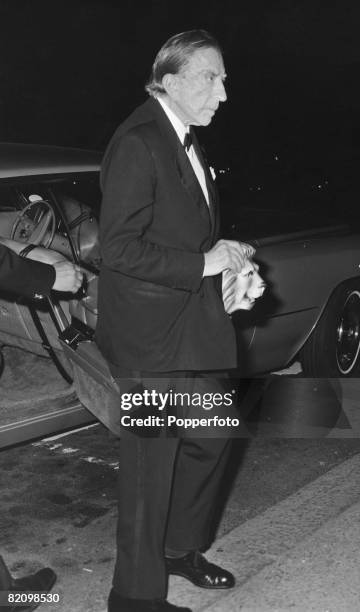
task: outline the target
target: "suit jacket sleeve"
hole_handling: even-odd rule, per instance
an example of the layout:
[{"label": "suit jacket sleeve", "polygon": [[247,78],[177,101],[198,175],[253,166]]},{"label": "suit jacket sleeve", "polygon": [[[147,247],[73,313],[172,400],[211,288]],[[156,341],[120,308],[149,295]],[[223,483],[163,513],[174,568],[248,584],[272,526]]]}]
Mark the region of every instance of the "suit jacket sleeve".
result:
[{"label": "suit jacket sleeve", "polygon": [[0,290],[18,294],[27,297],[36,297],[35,294],[44,295],[49,295],[55,280],[55,271],[53,266],[35,261],[22,258],[6,247],[0,244]]},{"label": "suit jacket sleeve", "polygon": [[199,289],[202,279],[204,264],[204,254],[185,251],[149,242],[146,238],[146,231],[152,221],[155,202],[156,173],[154,161],[146,143],[135,130],[126,133],[115,144],[103,167],[103,200],[101,212],[100,232],[103,263],[108,268],[139,279],[178,289],[195,292]]}]

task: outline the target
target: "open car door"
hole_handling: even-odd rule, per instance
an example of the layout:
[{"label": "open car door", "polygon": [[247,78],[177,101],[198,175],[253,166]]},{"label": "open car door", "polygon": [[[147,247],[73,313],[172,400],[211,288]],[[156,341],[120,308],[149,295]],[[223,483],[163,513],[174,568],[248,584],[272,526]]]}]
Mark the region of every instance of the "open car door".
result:
[{"label": "open car door", "polygon": [[[87,175],[81,179],[69,180],[65,183],[54,185],[51,191],[52,203],[61,219],[60,227],[66,250],[64,254],[82,268],[84,275],[84,285],[75,297],[67,301],[66,313],[55,297],[47,299],[53,322],[56,327],[60,345],[71,366],[71,375],[76,392],[80,401],[95,417],[117,435],[119,431],[120,412],[119,407],[119,391],[105,360],[94,342],[94,333],[97,317],[97,298],[98,272],[100,264],[100,252],[98,240],[98,218],[100,203],[100,197],[97,175]],[[55,248],[62,250],[56,243]]]},{"label": "open car door", "polygon": [[[67,321],[60,305],[49,299],[49,305],[59,332],[59,340],[65,354],[72,366],[73,382],[76,392],[80,401],[93,415],[116,435],[120,435],[119,387],[112,376],[106,361],[100,352],[94,340],[94,327],[89,326],[88,318],[92,319],[94,314],[91,309],[87,308],[87,304],[91,301],[91,296],[86,295],[78,301],[74,300],[70,303],[71,322]],[[97,276],[92,275],[88,281],[88,285],[94,290],[97,285]]]}]

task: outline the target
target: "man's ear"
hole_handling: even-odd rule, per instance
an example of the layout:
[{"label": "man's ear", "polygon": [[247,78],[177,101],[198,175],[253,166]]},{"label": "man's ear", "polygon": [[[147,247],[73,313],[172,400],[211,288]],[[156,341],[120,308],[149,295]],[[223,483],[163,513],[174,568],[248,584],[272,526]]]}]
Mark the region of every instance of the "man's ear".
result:
[{"label": "man's ear", "polygon": [[176,93],[178,88],[178,84],[177,80],[176,75],[171,73],[168,73],[163,76],[162,83],[163,87],[168,95],[172,98]]}]

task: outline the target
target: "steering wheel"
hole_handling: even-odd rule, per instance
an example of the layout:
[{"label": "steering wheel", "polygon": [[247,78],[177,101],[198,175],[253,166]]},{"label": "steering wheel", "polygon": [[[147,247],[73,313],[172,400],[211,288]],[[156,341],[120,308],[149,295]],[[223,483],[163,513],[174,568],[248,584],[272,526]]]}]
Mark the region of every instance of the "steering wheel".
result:
[{"label": "steering wheel", "polygon": [[12,226],[11,233],[11,239],[26,243],[30,243],[48,248],[51,244],[55,235],[56,225],[56,217],[52,206],[45,199],[37,198],[27,204],[17,215]]}]

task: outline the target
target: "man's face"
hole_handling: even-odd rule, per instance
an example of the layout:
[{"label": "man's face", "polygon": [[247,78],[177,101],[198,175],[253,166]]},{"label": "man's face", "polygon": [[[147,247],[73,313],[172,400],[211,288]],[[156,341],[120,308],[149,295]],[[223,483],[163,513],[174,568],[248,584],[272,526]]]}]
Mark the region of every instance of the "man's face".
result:
[{"label": "man's face", "polygon": [[224,81],[226,76],[222,56],[215,48],[204,48],[196,51],[192,54],[188,62],[178,74],[172,75],[172,86],[167,91],[171,108],[185,124],[206,126],[210,123],[220,103],[226,101],[227,97],[225,92]]}]

